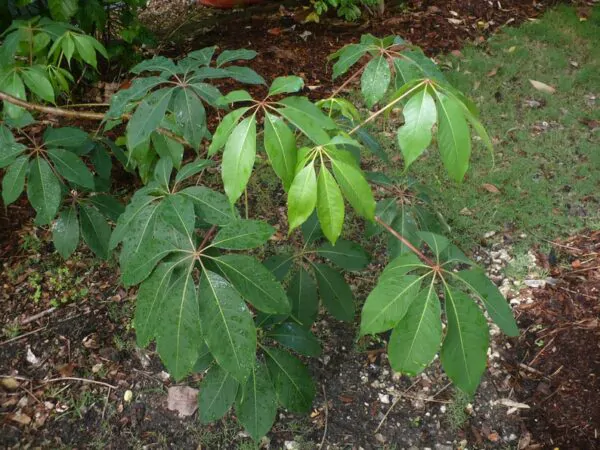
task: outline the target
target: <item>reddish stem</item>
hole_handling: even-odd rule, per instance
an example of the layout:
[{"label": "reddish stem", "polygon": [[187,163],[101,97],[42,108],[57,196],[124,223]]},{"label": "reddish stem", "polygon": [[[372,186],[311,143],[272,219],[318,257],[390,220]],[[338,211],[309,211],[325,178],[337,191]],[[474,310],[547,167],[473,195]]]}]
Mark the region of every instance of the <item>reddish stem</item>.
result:
[{"label": "reddish stem", "polygon": [[387,231],[399,240],[405,245],[414,253],[424,262],[430,267],[434,268],[438,265],[425,255],[417,248],[411,243],[403,236],[382,220],[376,215],[375,221],[385,228]]}]

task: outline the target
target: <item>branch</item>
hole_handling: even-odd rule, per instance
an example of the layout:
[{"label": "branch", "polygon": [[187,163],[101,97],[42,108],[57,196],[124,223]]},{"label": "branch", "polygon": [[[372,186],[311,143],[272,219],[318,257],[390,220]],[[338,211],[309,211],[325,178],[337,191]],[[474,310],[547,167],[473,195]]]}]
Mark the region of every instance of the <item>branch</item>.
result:
[{"label": "branch", "polygon": [[431,267],[436,267],[436,263],[435,263],[418,249],[403,236],[382,220],[380,217],[376,216],[375,221],[385,228],[387,231],[399,240],[405,245],[414,253],[424,262]]},{"label": "branch", "polygon": [[[30,111],[35,111],[51,115],[71,118],[95,121],[103,121],[106,117],[105,113],[99,113],[87,111],[74,111],[56,107],[50,107],[32,103],[22,100],[4,92],[0,91],[0,99],[12,104],[19,106]],[[178,136],[170,131],[163,128],[158,128],[157,131],[162,134],[186,146],[191,147],[191,145],[184,139]],[[122,120],[127,121],[132,117],[128,113],[121,116]]]}]

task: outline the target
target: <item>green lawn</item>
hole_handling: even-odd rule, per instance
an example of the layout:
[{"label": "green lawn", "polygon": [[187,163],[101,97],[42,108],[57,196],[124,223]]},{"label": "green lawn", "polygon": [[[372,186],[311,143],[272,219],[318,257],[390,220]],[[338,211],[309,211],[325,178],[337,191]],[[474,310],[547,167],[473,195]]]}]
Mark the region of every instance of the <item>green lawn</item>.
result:
[{"label": "green lawn", "polygon": [[[453,237],[466,248],[470,247],[488,231],[512,231],[515,237],[525,232],[528,236],[519,242],[525,246],[562,236],[584,227],[600,228],[600,7],[596,7],[588,21],[580,21],[573,8],[564,6],[550,11],[539,20],[516,28],[506,28],[484,45],[464,48],[462,57],[442,57],[442,64],[448,67],[447,75],[454,85],[472,97],[480,107],[482,119],[495,143],[495,166],[482,144],[475,144],[471,167],[463,184],[452,183],[445,174],[433,149],[408,170],[415,176],[431,185],[435,203],[453,228]],[[557,88],[553,95],[536,90],[530,83],[530,78]],[[499,193],[488,192],[497,186]]]}]

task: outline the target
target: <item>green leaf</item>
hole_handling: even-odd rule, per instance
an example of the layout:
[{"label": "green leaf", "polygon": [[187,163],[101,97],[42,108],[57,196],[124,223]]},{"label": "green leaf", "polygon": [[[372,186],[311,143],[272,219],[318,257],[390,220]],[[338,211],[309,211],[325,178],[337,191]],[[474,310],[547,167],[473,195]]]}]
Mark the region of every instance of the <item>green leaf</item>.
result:
[{"label": "green leaf", "polygon": [[43,158],[37,157],[30,162],[29,175],[27,186],[27,194],[29,201],[37,213],[36,222],[41,225],[49,224],[57,213],[62,199],[61,186],[59,181],[54,174],[49,164]]},{"label": "green leaf", "polygon": [[277,176],[282,180],[285,190],[288,191],[293,181],[297,162],[297,157],[296,140],[293,133],[281,118],[275,116],[267,112],[265,116],[264,127],[264,145],[270,161]]},{"label": "green leaf", "polygon": [[394,86],[396,90],[400,89],[404,85],[416,79],[423,78],[423,74],[419,68],[413,63],[410,60],[398,58],[394,58],[393,61],[394,72],[395,72]]},{"label": "green leaf", "polygon": [[256,154],[256,116],[252,115],[241,122],[235,127],[227,141],[223,155],[222,166],[222,177],[225,191],[231,203],[234,204],[243,193],[250,177],[255,160]]},{"label": "green leaf", "polygon": [[95,146],[94,142],[91,140],[86,132],[78,128],[72,127],[63,127],[59,128],[46,128],[43,135],[44,145],[48,148],[60,148],[69,150],[74,153],[81,155],[89,153]]},{"label": "green leaf", "polygon": [[317,293],[317,285],[315,281],[307,271],[301,266],[298,271],[293,276],[289,284],[288,291],[288,295],[292,304],[292,315],[306,328],[310,328],[314,322],[318,314],[319,306],[319,299]]},{"label": "green leaf", "polygon": [[335,177],[345,197],[358,214],[370,221],[374,220],[374,213],[376,204],[370,187],[361,170],[339,159],[332,159],[332,166]]},{"label": "green leaf", "polygon": [[168,289],[171,284],[171,280],[174,270],[189,256],[177,257],[177,259],[159,264],[149,277],[141,283],[136,297],[134,323],[136,334],[136,342],[139,347],[146,347],[157,335],[158,331],[162,329],[163,313],[165,308],[174,308],[167,302],[171,298]]},{"label": "green leaf", "polygon": [[484,304],[491,318],[500,328],[505,334],[511,337],[515,337],[519,335],[519,331],[511,309],[508,303],[496,286],[486,275],[482,269],[476,268],[473,269],[460,271],[457,273],[453,274],[456,278],[464,283],[470,290],[474,292],[477,296]]},{"label": "green leaf", "polygon": [[196,83],[189,85],[195,94],[207,103],[212,106],[216,107],[220,106],[218,102],[222,95],[218,88],[210,84],[206,83]]},{"label": "green leaf", "polygon": [[218,68],[227,63],[238,60],[250,60],[256,58],[257,52],[253,50],[243,49],[237,49],[235,50],[225,50],[218,56],[216,62]]},{"label": "green leaf", "polygon": [[176,195],[181,195],[190,198],[194,203],[198,215],[201,219],[210,224],[224,226],[229,224],[238,219],[234,209],[231,206],[226,196],[203,186],[192,186],[181,191]]},{"label": "green leaf", "polygon": [[0,168],[6,167],[13,163],[18,156],[25,151],[27,147],[21,144],[16,142],[14,137],[10,130],[4,125],[0,124]]},{"label": "green leaf", "polygon": [[[396,231],[403,236],[412,244],[417,247],[419,246],[421,241],[417,236],[418,226],[408,206],[403,203],[398,209],[398,214],[392,222],[391,227]],[[410,253],[411,251],[408,246],[390,234],[389,239],[388,250],[392,258],[403,254]]]},{"label": "green leaf", "polygon": [[216,258],[215,261],[225,276],[244,299],[249,302],[259,310],[266,313],[279,314],[287,314],[292,310],[286,294],[282,287],[276,280],[273,274],[257,260],[251,256],[245,255],[230,254]]},{"label": "green leaf", "polygon": [[[0,91],[22,100],[26,101],[26,96],[25,87],[21,78],[18,74],[16,68],[5,72],[0,71]],[[4,99],[3,106],[3,111],[9,118],[16,119],[20,118],[25,111],[24,109],[9,102]]]},{"label": "green leaf", "polygon": [[305,413],[310,411],[315,393],[315,387],[309,372],[302,362],[285,351],[272,348],[265,351],[268,357],[266,361],[275,389],[279,402],[287,409],[293,412],[300,413]]},{"label": "green leaf", "polygon": [[29,159],[25,155],[15,160],[7,169],[2,180],[2,196],[5,207],[17,200],[23,191],[24,189],[26,175],[29,164]]},{"label": "green leaf", "polygon": [[217,100],[217,104],[221,106],[226,106],[238,102],[247,102],[253,100],[252,96],[247,91],[243,90],[235,90],[230,92],[224,96],[222,96]]},{"label": "green leaf", "polygon": [[286,276],[290,269],[293,262],[294,256],[290,254],[278,254],[270,257],[263,261],[263,265],[272,272],[276,279],[280,282],[284,280]]},{"label": "green leaf", "polygon": [[393,330],[388,345],[388,355],[390,363],[394,371],[404,373],[410,376],[414,376],[420,373],[432,361],[439,349],[442,338],[441,310],[439,301],[432,282],[428,288],[421,291],[410,305],[406,314]]},{"label": "green leaf", "polygon": [[489,333],[486,320],[479,308],[466,294],[447,287],[445,303],[447,322],[447,330],[440,355],[443,368],[450,379],[463,391],[470,394],[474,393],[486,368]]},{"label": "green leaf", "polygon": [[180,143],[156,131],[151,134],[151,141],[156,152],[161,158],[169,158],[172,162],[173,167],[179,169],[183,158],[184,150],[184,146]]},{"label": "green leaf", "polygon": [[206,114],[205,109],[201,101],[193,91],[185,88],[177,89],[174,95],[172,107],[177,125],[183,130],[183,136],[187,142],[191,144],[193,148],[198,149],[206,132]]},{"label": "green leaf", "polygon": [[111,228],[102,215],[94,208],[85,205],[80,208],[80,216],[82,236],[85,242],[98,257],[106,260],[109,256],[109,243],[111,235]]},{"label": "green leaf", "polygon": [[340,267],[346,270],[353,271],[358,271],[364,269],[369,263],[369,257],[365,250],[358,244],[351,241],[341,239],[334,245],[327,243],[317,249],[317,253],[321,256],[326,258],[333,262]]},{"label": "green leaf", "polygon": [[211,160],[201,159],[196,160],[187,164],[180,169],[177,174],[175,178],[176,183],[179,183],[203,171],[206,167],[210,167],[214,164]]},{"label": "green leaf", "polygon": [[74,16],[78,9],[78,0],[48,0],[48,7],[50,11],[52,18],[58,21],[63,22],[69,22],[72,17]]},{"label": "green leaf", "polygon": [[397,134],[398,143],[403,154],[406,169],[420,156],[430,144],[432,139],[432,128],[437,119],[437,113],[435,103],[432,97],[425,88],[420,90],[409,99],[403,109],[403,113],[405,121],[404,125],[399,128]]},{"label": "green leaf", "polygon": [[[138,235],[139,230],[132,230],[132,229],[140,215],[144,213],[147,208],[148,210],[157,198],[145,195],[141,195],[137,197],[135,195],[131,202],[127,205],[124,213],[118,218],[116,226],[111,236],[110,245],[111,250],[115,248],[127,235]],[[154,211],[157,206],[154,206]]]},{"label": "green leaf", "polygon": [[355,310],[354,297],[350,288],[341,274],[325,264],[313,264],[321,298],[326,308],[336,319],[344,321],[353,321]]},{"label": "green leaf", "polygon": [[225,145],[229,137],[241,118],[250,108],[248,107],[244,107],[232,111],[223,117],[216,130],[213,136],[213,138],[209,147],[208,155],[209,157],[213,155]]},{"label": "green leaf", "polygon": [[53,103],[55,102],[54,94],[54,90],[43,69],[39,66],[33,66],[28,68],[24,68],[20,73],[25,84],[32,92],[43,100]]},{"label": "green leaf", "polygon": [[326,167],[321,166],[317,184],[318,189],[317,198],[317,212],[319,221],[324,234],[331,243],[335,244],[341,233],[343,227],[345,210],[343,197],[339,187],[334,178]]},{"label": "green leaf", "polygon": [[398,279],[418,268],[427,268],[414,253],[407,253],[399,256],[392,260],[384,269],[379,278],[378,282],[382,282],[386,278],[391,278]]},{"label": "green leaf", "polygon": [[80,227],[76,208],[71,206],[60,213],[58,218],[52,228],[53,243],[56,249],[61,256],[66,259],[75,251],[79,243],[80,233]]},{"label": "green leaf", "polygon": [[325,130],[336,129],[335,123],[316,106],[310,102],[307,98],[295,96],[285,98],[277,103],[285,107],[276,110],[285,118],[317,145],[326,145],[331,139]]},{"label": "green leaf", "polygon": [[440,262],[440,256],[445,249],[450,245],[450,241],[445,237],[434,233],[422,231],[417,232],[417,236],[423,240],[428,246],[435,256],[437,262]]},{"label": "green leaf", "polygon": [[161,187],[168,191],[170,184],[170,180],[173,169],[173,161],[169,158],[160,158],[155,167],[154,174],[154,178],[156,182],[158,182]]},{"label": "green leaf", "polygon": [[210,271],[204,270],[201,277],[200,286],[198,297],[201,323],[205,341],[218,364],[233,376],[236,380],[243,382],[252,371],[255,361],[256,343],[257,345],[256,331],[251,314],[244,302],[236,291],[225,279]]},{"label": "green leaf", "polygon": [[304,80],[297,76],[287,76],[283,77],[279,77],[275,78],[272,83],[268,93],[271,96],[286,93],[294,93],[300,91],[304,86]]},{"label": "green leaf", "polygon": [[93,190],[95,185],[92,173],[78,156],[73,153],[63,149],[57,148],[51,148],[46,152],[54,164],[56,171],[66,179],[80,186]]},{"label": "green leaf", "polygon": [[240,82],[240,83],[253,84],[265,84],[265,80],[253,70],[247,67],[228,66],[222,69],[224,74],[219,78],[226,78],[228,77]]},{"label": "green leaf", "polygon": [[198,61],[199,64],[204,65],[209,65],[216,49],[216,46],[207,47],[202,49],[190,52],[187,56]]},{"label": "green leaf", "polygon": [[391,74],[388,62],[387,61],[384,56],[378,56],[370,61],[367,65],[361,77],[361,90],[366,103],[367,107],[370,108],[382,99],[387,91],[391,80]]},{"label": "green leaf", "polygon": [[125,211],[125,207],[117,200],[113,197],[107,194],[96,194],[88,198],[88,201],[93,205],[106,217],[115,222],[117,221],[121,214]]},{"label": "green leaf", "polygon": [[296,323],[290,322],[286,322],[276,326],[266,335],[283,345],[303,355],[314,357],[318,357],[321,353],[321,346],[318,340],[310,330]]},{"label": "green leaf", "polygon": [[245,220],[241,219],[235,221],[220,229],[213,240],[211,245],[218,248],[233,250],[242,250],[255,248],[265,244],[274,233],[275,229],[267,223],[259,220]]},{"label": "green leaf", "polygon": [[315,210],[303,224],[302,223],[301,229],[305,244],[311,244],[319,240],[324,237],[318,217],[317,213]]},{"label": "green leaf", "polygon": [[72,34],[76,49],[79,55],[84,62],[95,68],[97,67],[96,49],[94,44],[95,40],[91,36],[76,34]]},{"label": "green leaf", "polygon": [[412,275],[408,275],[398,278],[388,276],[379,281],[375,288],[369,295],[363,307],[361,318],[360,334],[362,335],[379,333],[394,328],[405,315],[409,307],[419,292],[422,278]]},{"label": "green leaf", "polygon": [[334,81],[338,77],[343,74],[352,66],[369,50],[370,46],[362,44],[351,44],[344,47],[341,51],[334,54],[334,57],[340,57],[333,67],[333,77]]},{"label": "green leaf", "polygon": [[192,370],[192,373],[199,373],[203,372],[210,367],[214,363],[214,359],[208,348],[205,343],[202,343],[198,358]]},{"label": "green leaf", "polygon": [[219,366],[215,364],[208,372],[202,380],[199,387],[198,406],[201,421],[206,424],[219,419],[225,415],[235,401],[239,387],[239,383],[228,373]]},{"label": "green leaf", "polygon": [[461,107],[454,99],[438,93],[438,113],[439,117],[438,138],[438,145],[442,161],[451,178],[458,182],[462,180],[468,168],[471,151],[471,142],[469,129]]},{"label": "green leaf", "polygon": [[317,181],[313,161],[296,174],[288,193],[288,213],[289,233],[306,221],[314,210],[317,203]]},{"label": "green leaf", "polygon": [[[129,150],[133,150],[148,140],[150,136],[159,126],[164,117],[174,90],[169,88],[160,90],[153,93],[151,97],[147,97],[137,108],[127,125],[127,146]],[[155,100],[151,104],[150,100]]]},{"label": "green leaf", "polygon": [[164,293],[165,297],[163,301],[159,328],[156,331],[157,350],[168,371],[177,382],[189,374],[197,360],[203,340],[200,325],[198,298],[193,278],[193,260],[187,265],[174,272],[171,278],[171,283]]},{"label": "green leaf", "polygon": [[118,119],[126,112],[127,108],[133,101],[138,100],[145,96],[151,89],[165,82],[165,80],[159,77],[147,77],[143,78],[137,78],[133,80],[130,87],[119,91],[110,98],[110,106],[106,114],[106,119]]},{"label": "green leaf", "polygon": [[254,440],[257,441],[269,431],[274,423],[277,410],[277,397],[267,369],[263,363],[258,362],[252,366],[250,376],[247,381],[238,392],[238,396],[236,400],[235,409],[239,421]]},{"label": "green leaf", "polygon": [[156,56],[151,59],[147,59],[138,64],[131,69],[130,70],[131,73],[138,74],[148,71],[151,72],[167,72],[172,75],[178,72],[175,63],[170,59],[163,56]]}]

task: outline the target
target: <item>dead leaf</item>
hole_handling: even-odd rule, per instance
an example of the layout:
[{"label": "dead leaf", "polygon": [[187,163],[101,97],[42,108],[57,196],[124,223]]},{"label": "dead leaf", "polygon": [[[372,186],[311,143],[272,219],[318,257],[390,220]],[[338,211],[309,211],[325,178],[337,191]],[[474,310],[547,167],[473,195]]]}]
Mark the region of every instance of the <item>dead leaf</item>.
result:
[{"label": "dead leaf", "polygon": [[272,28],[267,30],[267,33],[275,36],[279,36],[281,33],[281,28],[279,28],[275,27],[277,28]]},{"label": "dead leaf", "polygon": [[454,50],[450,53],[454,56],[460,58],[464,57],[463,56],[462,52],[459,50]]},{"label": "dead leaf", "polygon": [[29,416],[19,412],[12,414],[9,415],[9,419],[13,421],[22,425],[26,425],[30,424],[32,419]]},{"label": "dead leaf", "polygon": [[40,364],[40,360],[33,352],[29,346],[27,348],[26,358],[27,362],[28,362],[33,365],[36,366]]},{"label": "dead leaf", "polygon": [[556,92],[555,88],[549,85],[542,82],[530,79],[529,81],[535,89],[545,93],[552,94]]},{"label": "dead leaf", "polygon": [[513,408],[520,409],[530,409],[530,406],[526,404],[517,402],[507,398],[502,398],[492,402],[492,405],[499,404],[507,407],[513,409]]},{"label": "dead leaf", "polygon": [[18,382],[15,378],[11,377],[1,378],[1,386],[7,390],[15,390],[19,387],[19,383]]},{"label": "dead leaf", "polygon": [[487,436],[488,440],[492,441],[493,442],[497,442],[499,440],[499,436],[498,433],[494,432],[492,432]]},{"label": "dead leaf", "polygon": [[575,269],[579,269],[581,266],[582,265],[580,260],[578,259],[576,260],[574,260],[571,264],[574,270]]},{"label": "dead leaf", "polygon": [[458,25],[462,24],[462,20],[453,18],[447,18],[448,22],[454,25]]},{"label": "dead leaf", "polygon": [[499,67],[497,67],[493,69],[489,72],[487,74],[488,77],[493,77],[497,74],[498,68]]},{"label": "dead leaf", "polygon": [[460,215],[469,216],[473,215],[473,212],[466,207],[462,208],[459,213]]},{"label": "dead leaf", "polygon": [[481,186],[487,191],[494,194],[499,194],[500,192],[500,190],[494,185],[489,183],[485,183]]},{"label": "dead leaf", "polygon": [[198,390],[187,386],[173,386],[168,389],[168,409],[172,411],[177,411],[180,417],[187,417],[193,415],[197,409],[198,405]]},{"label": "dead leaf", "polygon": [[72,361],[71,363],[65,364],[58,367],[57,370],[61,376],[62,377],[71,377],[73,374],[74,370],[76,366]]}]

